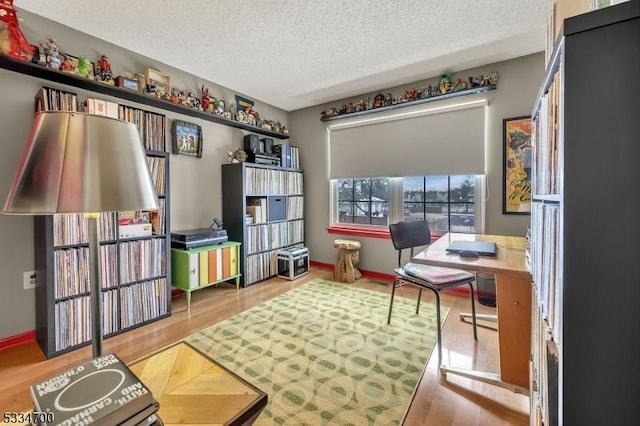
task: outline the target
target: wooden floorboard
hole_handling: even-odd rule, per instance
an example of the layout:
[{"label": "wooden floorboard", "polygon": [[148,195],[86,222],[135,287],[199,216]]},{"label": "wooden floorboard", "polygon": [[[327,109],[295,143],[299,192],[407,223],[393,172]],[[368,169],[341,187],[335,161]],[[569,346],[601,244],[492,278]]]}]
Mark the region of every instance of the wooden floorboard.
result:
[{"label": "wooden floorboard", "polygon": [[[187,312],[185,296],[173,299],[170,317],[105,340],[103,353],[114,352],[128,364],[151,353],[176,342],[203,328],[207,327],[316,278],[333,279],[333,271],[313,267],[311,273],[293,281],[274,278],[238,291],[231,283],[192,292],[191,312]],[[408,411],[404,425],[421,425],[528,425],[528,397],[476,381],[450,375],[443,380],[437,372],[437,356],[434,350]],[[87,347],[47,360],[34,341],[0,351],[0,407],[3,412],[22,411],[30,407],[29,385],[91,359],[91,347]],[[470,303],[468,297],[443,292],[440,303],[451,308],[443,329],[443,357],[446,364],[457,367],[482,369],[497,373],[499,369],[497,332],[487,327],[478,327],[478,342],[473,339],[472,326],[458,319],[458,313],[469,311]],[[351,285],[389,293],[388,286],[364,277]],[[398,289],[400,295],[415,298],[417,293],[412,287]],[[422,303],[433,303],[434,296],[424,291]],[[476,304],[480,313],[494,313],[495,309]]]}]

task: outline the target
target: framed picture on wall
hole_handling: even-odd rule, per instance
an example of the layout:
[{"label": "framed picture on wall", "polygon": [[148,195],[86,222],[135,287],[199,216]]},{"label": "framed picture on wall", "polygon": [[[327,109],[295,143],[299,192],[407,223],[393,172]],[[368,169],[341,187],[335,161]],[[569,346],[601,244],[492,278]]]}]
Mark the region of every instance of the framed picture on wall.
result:
[{"label": "framed picture on wall", "polygon": [[188,155],[200,158],[202,157],[202,135],[201,126],[196,124],[177,120],[173,120],[172,125],[172,154],[179,154]]},{"label": "framed picture on wall", "polygon": [[531,213],[531,181],[532,161],[531,120],[530,115],[503,119],[503,214],[527,215]]}]

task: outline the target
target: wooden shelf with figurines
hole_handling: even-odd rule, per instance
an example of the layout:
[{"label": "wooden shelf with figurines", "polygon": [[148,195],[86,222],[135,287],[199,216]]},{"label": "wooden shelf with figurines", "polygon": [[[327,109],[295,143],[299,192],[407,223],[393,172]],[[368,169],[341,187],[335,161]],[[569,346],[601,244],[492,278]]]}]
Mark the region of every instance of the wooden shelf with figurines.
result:
[{"label": "wooden shelf with figurines", "polygon": [[405,91],[403,95],[394,98],[389,92],[384,96],[381,92],[374,96],[372,102],[371,97],[343,104],[340,108],[332,107],[321,112],[321,121],[332,121],[401,108],[478,93],[495,90],[497,86],[498,75],[495,70],[480,76],[472,76],[465,80],[459,78],[454,81],[450,72],[446,71],[439,76],[437,83],[433,85],[429,84],[424,89],[418,90],[414,88]]}]

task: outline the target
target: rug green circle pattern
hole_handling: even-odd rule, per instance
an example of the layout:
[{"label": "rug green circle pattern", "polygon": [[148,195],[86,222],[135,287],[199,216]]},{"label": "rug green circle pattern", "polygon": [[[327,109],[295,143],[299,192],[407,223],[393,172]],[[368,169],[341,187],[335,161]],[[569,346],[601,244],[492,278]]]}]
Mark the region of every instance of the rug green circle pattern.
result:
[{"label": "rug green circle pattern", "polygon": [[[315,278],[310,282],[192,335],[187,340],[217,362],[255,385],[268,394],[268,403],[255,425],[393,425],[401,422],[425,365],[435,345],[436,329],[435,305],[422,303],[419,316],[415,314],[415,301],[396,295],[391,325],[386,324],[390,293],[364,289]],[[448,307],[441,307],[444,320]]]}]

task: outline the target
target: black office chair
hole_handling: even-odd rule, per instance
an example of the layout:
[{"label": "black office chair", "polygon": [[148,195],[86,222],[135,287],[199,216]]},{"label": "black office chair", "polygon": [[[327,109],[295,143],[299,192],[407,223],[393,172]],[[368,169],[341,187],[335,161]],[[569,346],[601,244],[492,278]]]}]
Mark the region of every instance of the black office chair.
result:
[{"label": "black office chair", "polygon": [[409,284],[417,287],[419,291],[416,308],[416,314],[418,314],[423,289],[428,289],[434,292],[436,299],[437,327],[438,359],[438,367],[439,371],[442,364],[442,351],[440,301],[439,292],[445,289],[462,285],[468,284],[470,288],[470,295],[472,312],[474,339],[477,340],[477,331],[475,317],[474,289],[472,284],[475,278],[474,274],[463,270],[412,263],[402,264],[402,254],[404,249],[409,249],[411,259],[414,255],[414,248],[428,246],[431,240],[429,227],[427,221],[413,221],[411,222],[400,222],[389,225],[390,234],[395,248],[398,252],[398,268],[394,270],[395,275],[392,287],[388,318],[388,325],[391,320],[395,291],[396,287],[400,287]]}]

